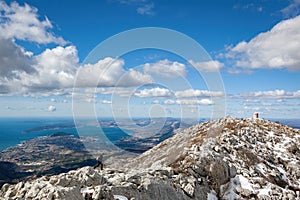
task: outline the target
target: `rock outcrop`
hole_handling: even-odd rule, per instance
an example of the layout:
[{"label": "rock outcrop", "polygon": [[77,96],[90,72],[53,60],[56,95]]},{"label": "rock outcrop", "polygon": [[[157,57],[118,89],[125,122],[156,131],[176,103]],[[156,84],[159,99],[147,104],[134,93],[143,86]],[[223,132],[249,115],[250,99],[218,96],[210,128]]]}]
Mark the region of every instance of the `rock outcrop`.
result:
[{"label": "rock outcrop", "polygon": [[300,199],[300,131],[283,125],[279,123],[274,123],[260,119],[239,119],[231,117],[212,121],[193,126],[180,132],[124,165],[114,169],[107,167],[102,171],[88,167],[54,176],[46,176],[13,185],[5,184],[0,191],[0,199],[122,199],[225,199]]}]

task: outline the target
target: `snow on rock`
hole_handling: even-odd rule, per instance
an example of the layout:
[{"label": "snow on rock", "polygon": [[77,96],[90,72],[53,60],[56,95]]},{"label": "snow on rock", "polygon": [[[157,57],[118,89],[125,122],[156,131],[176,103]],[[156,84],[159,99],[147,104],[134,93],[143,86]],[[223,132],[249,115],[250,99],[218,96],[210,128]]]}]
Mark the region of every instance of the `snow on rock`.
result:
[{"label": "snow on rock", "polygon": [[208,200],[218,200],[218,198],[216,192],[212,190],[209,194],[208,192],[207,199]]},{"label": "snow on rock", "polygon": [[232,116],[196,125],[181,131],[128,163],[118,168],[106,168],[102,171],[96,170],[91,167],[86,167],[66,173],[50,177],[46,176],[13,185],[4,184],[0,191],[0,199],[112,199],[150,199],[172,199],[176,200],[197,199],[300,199],[300,131],[283,125],[279,123],[274,123],[261,119],[239,119]]},{"label": "snow on rock", "polygon": [[128,198],[124,196],[120,195],[114,195],[114,199],[119,200],[128,200]]},{"label": "snow on rock", "polygon": [[270,199],[271,185],[272,184],[268,184],[267,187],[264,188],[259,190],[259,192],[257,196],[259,197],[257,198],[268,198],[269,197]]},{"label": "snow on rock", "polygon": [[251,183],[250,184],[249,180],[242,175],[238,175],[237,178],[238,181],[240,185],[236,188],[237,192],[243,195],[244,196],[248,197],[252,195],[250,194],[255,194],[254,190]]}]

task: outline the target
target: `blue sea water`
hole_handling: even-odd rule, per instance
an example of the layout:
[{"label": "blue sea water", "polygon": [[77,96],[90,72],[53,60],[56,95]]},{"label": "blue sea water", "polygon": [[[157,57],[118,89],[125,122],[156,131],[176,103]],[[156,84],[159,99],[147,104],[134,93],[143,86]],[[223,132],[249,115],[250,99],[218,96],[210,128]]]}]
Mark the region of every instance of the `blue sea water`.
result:
[{"label": "blue sea water", "polygon": [[[24,141],[32,139],[41,136],[45,136],[50,135],[57,132],[62,132],[71,133],[74,135],[97,137],[104,140],[107,138],[100,138],[104,135],[98,133],[101,132],[99,127],[89,124],[89,121],[82,121],[79,126],[75,127],[73,120],[68,118],[54,118],[56,119],[43,118],[39,119],[35,118],[28,119],[20,118],[0,118],[0,151],[1,151],[9,147],[16,146]],[[127,134],[117,127],[102,127],[103,133],[104,131],[106,137],[113,143],[117,142],[120,138],[129,137]]]}]

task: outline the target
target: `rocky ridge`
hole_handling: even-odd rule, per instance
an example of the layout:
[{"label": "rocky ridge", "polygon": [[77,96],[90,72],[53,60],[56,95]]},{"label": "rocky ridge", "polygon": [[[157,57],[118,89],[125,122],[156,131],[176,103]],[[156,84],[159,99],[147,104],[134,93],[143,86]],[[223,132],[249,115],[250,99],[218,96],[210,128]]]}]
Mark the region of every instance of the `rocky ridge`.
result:
[{"label": "rocky ridge", "polygon": [[114,169],[107,167],[102,171],[88,167],[54,176],[47,176],[13,185],[5,184],[0,190],[0,199],[179,199],[300,199],[300,131],[280,124],[261,119],[240,119],[232,117],[227,117],[221,119],[203,123],[193,126],[178,133],[133,160],[131,160],[124,166]]}]

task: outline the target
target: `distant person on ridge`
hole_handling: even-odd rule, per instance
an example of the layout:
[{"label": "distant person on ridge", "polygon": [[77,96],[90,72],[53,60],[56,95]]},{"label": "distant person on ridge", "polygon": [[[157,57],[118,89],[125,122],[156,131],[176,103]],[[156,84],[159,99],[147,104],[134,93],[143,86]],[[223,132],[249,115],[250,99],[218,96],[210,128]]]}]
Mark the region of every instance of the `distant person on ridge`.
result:
[{"label": "distant person on ridge", "polygon": [[104,167],[103,162],[103,154],[100,154],[97,158],[97,164],[98,165],[94,166],[94,169],[100,166],[100,169],[103,170],[103,165]]}]

